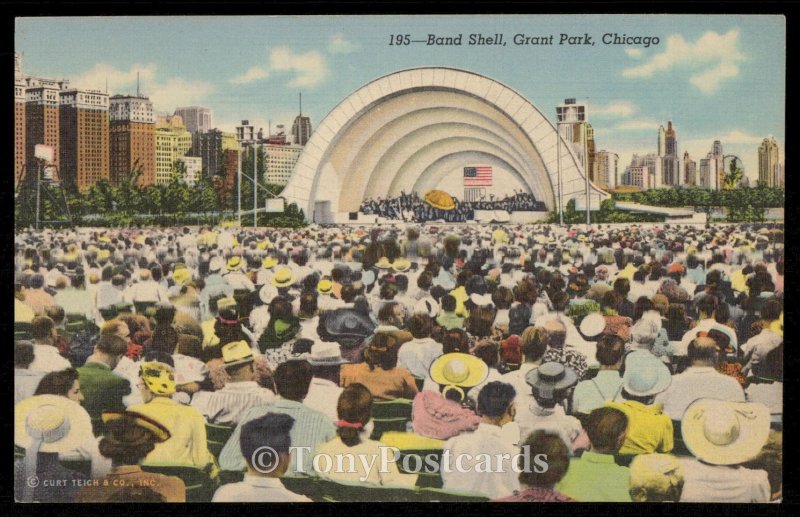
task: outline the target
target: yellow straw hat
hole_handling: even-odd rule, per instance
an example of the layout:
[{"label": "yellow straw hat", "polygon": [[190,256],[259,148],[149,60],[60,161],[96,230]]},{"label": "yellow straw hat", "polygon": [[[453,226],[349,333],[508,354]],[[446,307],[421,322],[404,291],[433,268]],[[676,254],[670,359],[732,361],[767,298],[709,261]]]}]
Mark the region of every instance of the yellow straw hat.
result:
[{"label": "yellow straw hat", "polygon": [[146,386],[154,393],[158,395],[170,395],[176,391],[175,375],[173,368],[167,364],[155,361],[141,363],[140,374]]},{"label": "yellow straw hat", "polygon": [[293,284],[296,280],[293,272],[289,267],[283,267],[278,269],[274,275],[271,280],[272,285],[279,287],[287,287]]},{"label": "yellow straw hat", "polygon": [[388,269],[392,267],[392,263],[389,261],[387,257],[383,256],[384,257],[380,257],[379,261],[376,263],[376,267],[380,268],[381,269]]},{"label": "yellow straw hat", "polygon": [[327,279],[321,279],[318,284],[317,289],[320,294],[326,295],[332,293],[333,284],[331,280]]},{"label": "yellow straw hat", "polygon": [[262,264],[262,268],[266,269],[270,269],[274,267],[274,266],[278,264],[278,260],[276,258],[272,257],[267,257],[263,259]]},{"label": "yellow straw hat", "polygon": [[464,388],[474,387],[484,381],[488,375],[488,367],[484,361],[472,355],[461,353],[450,353],[441,356],[432,363],[429,370],[431,379],[439,385],[450,386],[456,386]]},{"label": "yellow straw hat", "polygon": [[408,258],[400,257],[396,259],[392,265],[392,268],[397,272],[404,272],[409,270],[411,266],[411,262]]}]

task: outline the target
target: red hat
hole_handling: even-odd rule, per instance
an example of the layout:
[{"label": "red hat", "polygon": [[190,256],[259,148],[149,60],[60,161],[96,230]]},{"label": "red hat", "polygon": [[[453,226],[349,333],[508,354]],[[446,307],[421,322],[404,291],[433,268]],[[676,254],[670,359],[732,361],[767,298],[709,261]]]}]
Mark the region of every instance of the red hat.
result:
[{"label": "red hat", "polygon": [[676,273],[683,274],[685,271],[684,267],[682,264],[675,262],[677,263],[672,263],[668,268],[667,272],[669,273],[667,274]]}]

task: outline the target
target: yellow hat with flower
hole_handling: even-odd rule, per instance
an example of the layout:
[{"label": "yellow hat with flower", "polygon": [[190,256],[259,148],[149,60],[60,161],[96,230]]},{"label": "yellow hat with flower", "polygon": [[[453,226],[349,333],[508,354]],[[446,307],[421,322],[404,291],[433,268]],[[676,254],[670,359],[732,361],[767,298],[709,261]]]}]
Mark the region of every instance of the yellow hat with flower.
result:
[{"label": "yellow hat with flower", "polygon": [[167,364],[155,361],[141,363],[140,371],[140,375],[147,388],[155,394],[165,396],[170,395],[176,391],[175,374],[173,368]]}]

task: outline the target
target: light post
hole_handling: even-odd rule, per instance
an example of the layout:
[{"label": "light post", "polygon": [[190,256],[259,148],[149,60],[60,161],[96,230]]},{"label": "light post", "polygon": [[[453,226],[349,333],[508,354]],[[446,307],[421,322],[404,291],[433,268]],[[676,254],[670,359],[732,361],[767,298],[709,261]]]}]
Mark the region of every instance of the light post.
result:
[{"label": "light post", "polygon": [[559,119],[557,122],[557,184],[558,196],[557,205],[559,213],[559,225],[563,226],[562,192],[562,177],[561,154],[561,135],[560,128],[562,123]]},{"label": "light post", "polygon": [[241,145],[237,151],[238,155],[237,180],[237,214],[238,226],[241,227],[241,192],[242,170],[242,158]]}]

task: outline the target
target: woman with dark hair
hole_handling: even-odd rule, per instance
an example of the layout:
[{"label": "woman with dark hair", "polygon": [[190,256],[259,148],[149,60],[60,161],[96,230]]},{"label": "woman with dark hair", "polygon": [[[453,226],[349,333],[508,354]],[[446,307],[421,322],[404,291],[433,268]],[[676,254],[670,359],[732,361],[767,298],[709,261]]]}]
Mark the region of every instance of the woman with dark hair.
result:
[{"label": "woman with dark hair", "polygon": [[667,318],[663,325],[667,330],[668,336],[670,341],[680,341],[689,328],[689,324],[685,314],[685,304],[672,303],[668,306],[667,313]]},{"label": "woman with dark hair", "polygon": [[35,391],[34,395],[43,395],[48,394],[62,396],[79,403],[85,399],[80,389],[79,374],[75,368],[67,368],[67,369],[46,374],[40,381]]},{"label": "woman with dark hair", "polygon": [[470,350],[474,349],[478,346],[488,342],[493,342],[498,343],[502,338],[502,332],[494,326],[494,321],[496,313],[492,307],[475,307],[470,313],[465,322],[465,328],[468,334]]},{"label": "woman with dark hair", "polygon": [[569,448],[558,435],[539,430],[529,435],[523,443],[523,447],[527,447],[527,453],[531,460],[539,455],[544,455],[547,463],[547,469],[541,472],[542,469],[532,468],[526,469],[523,463],[524,458],[520,457],[518,466],[520,470],[519,480],[521,490],[507,497],[493,500],[495,502],[574,502],[573,499],[560,493],[554,486],[565,476],[569,468]]},{"label": "woman with dark hair", "polygon": [[443,348],[443,354],[453,353],[457,352],[460,353],[469,353],[469,337],[465,331],[459,328],[454,328],[447,331],[444,335],[442,340]]},{"label": "woman with dark hair", "polygon": [[403,474],[399,471],[395,462],[387,462],[385,469],[379,468],[366,469],[363,464],[378,464],[387,446],[379,441],[372,440],[364,436],[366,424],[370,421],[373,402],[373,397],[363,384],[353,383],[344,389],[337,402],[337,437],[317,447],[317,454],[335,458],[339,457],[352,458],[348,465],[348,460],[344,460],[344,468],[336,468],[335,464],[328,463],[329,468],[317,471],[320,477],[337,481],[412,488],[416,483],[417,475]]},{"label": "woman with dark hair", "polygon": [[416,382],[410,371],[405,368],[397,367],[398,340],[395,336],[385,333],[378,333],[372,339],[371,343],[364,353],[366,361],[358,364],[343,364],[340,371],[340,386],[346,387],[352,384],[358,383],[366,387],[376,400],[389,400],[397,398],[413,399],[418,392]]},{"label": "woman with dark hair", "polygon": [[165,502],[185,502],[186,498],[184,482],[180,478],[143,471],[140,466],[145,457],[152,451],[157,443],[162,443],[171,437],[169,431],[157,421],[139,413],[131,411],[122,412],[104,412],[102,416],[108,433],[99,443],[100,454],[112,460],[112,470],[96,483],[89,484],[80,490],[76,497],[76,502],[92,503],[109,502],[122,502],[120,488],[128,486],[148,487],[161,496]]}]

